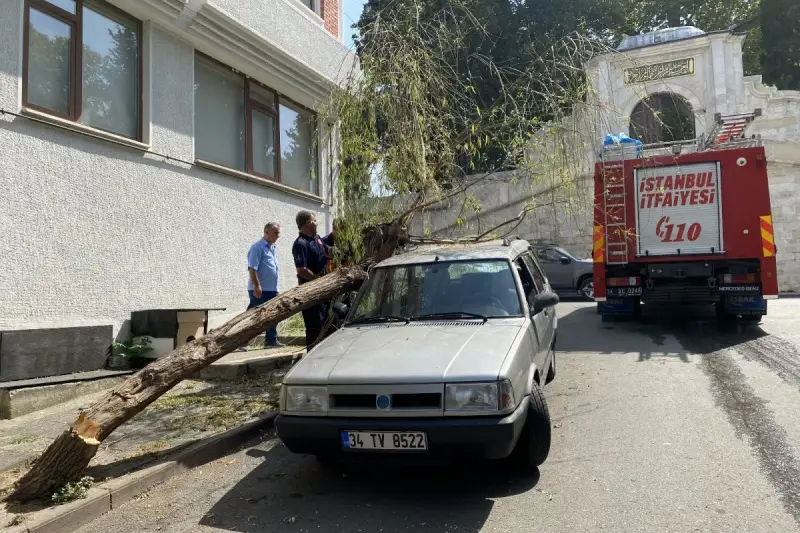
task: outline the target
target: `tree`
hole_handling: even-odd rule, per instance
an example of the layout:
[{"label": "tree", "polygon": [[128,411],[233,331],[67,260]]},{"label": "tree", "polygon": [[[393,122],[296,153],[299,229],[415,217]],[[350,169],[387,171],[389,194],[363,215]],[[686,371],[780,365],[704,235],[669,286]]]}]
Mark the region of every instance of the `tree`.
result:
[{"label": "tree", "polygon": [[[596,51],[576,34],[568,35],[539,55],[532,54],[533,64],[520,66],[495,62],[491,55],[482,56],[483,70],[462,72],[459,65],[462,43],[497,37],[487,32],[480,10],[471,11],[475,0],[441,0],[432,17],[419,15],[429,7],[428,0],[408,0],[393,11],[393,16],[367,30],[360,54],[361,69],[352,71],[341,88],[336,88],[322,110],[323,121],[339,125],[329,140],[341,146],[342,163],[329,178],[344,198],[337,214],[348,222],[336,242],[344,248],[351,244],[359,262],[356,266],[344,268],[287,291],[264,305],[246,312],[140,370],[84,411],[68,430],[58,437],[19,481],[9,499],[26,500],[45,495],[62,484],[78,479],[99,446],[113,431],[178,383],[282,320],[310,306],[358,287],[373,265],[412,243],[407,229],[412,218],[438,202],[459,196],[499,171],[509,168],[536,178],[541,168],[566,178],[570,171],[561,162],[574,160],[572,150],[582,150],[578,144],[554,142],[555,124],[584,105],[583,62]],[[481,151],[492,145],[502,147],[503,156],[476,176],[465,176],[460,160],[465,154],[472,162],[481,160]],[[533,193],[530,203],[519,215],[476,237],[483,239],[506,235],[536,204]],[[369,181],[373,176],[399,194],[398,201],[381,201],[370,193]],[[491,101],[475,88],[482,76],[495,77],[499,87]],[[452,178],[450,190],[442,185]]]},{"label": "tree", "polygon": [[773,84],[779,89],[800,90],[800,4],[795,0],[761,0],[761,30],[763,34],[763,44],[762,71],[766,82]]},{"label": "tree", "polygon": [[[436,103],[455,117],[462,117],[468,122],[472,122],[474,111],[493,107],[510,86],[543,80],[553,71],[549,56],[554,48],[560,48],[559,54],[567,51],[561,47],[570,36],[578,36],[584,46],[594,40],[600,45],[610,43],[607,28],[615,25],[619,16],[616,2],[609,0],[458,0],[434,0],[424,3],[413,0],[368,0],[356,27],[360,35],[356,41],[356,49],[362,58],[369,49],[381,45],[385,29],[390,27],[407,32],[420,28],[418,21],[436,21],[420,35],[422,41],[440,44],[439,57],[461,78],[470,81],[462,86],[470,91],[469,108],[464,108],[464,98],[448,98]],[[508,138],[499,136],[478,147],[473,154],[460,153],[455,163],[463,173],[488,171],[497,168],[508,156]],[[525,112],[524,121],[554,119],[564,110],[559,110],[549,114],[534,105],[516,110]],[[385,120],[377,116],[378,138],[383,142]],[[573,79],[582,76],[582,70],[568,72]],[[561,81],[561,89],[570,86],[566,79]],[[449,175],[440,177],[444,183],[453,178]],[[585,86],[581,80],[571,86]],[[444,43],[444,35],[451,41]],[[533,77],[530,69],[537,69]],[[571,95],[565,101],[573,101]]]}]

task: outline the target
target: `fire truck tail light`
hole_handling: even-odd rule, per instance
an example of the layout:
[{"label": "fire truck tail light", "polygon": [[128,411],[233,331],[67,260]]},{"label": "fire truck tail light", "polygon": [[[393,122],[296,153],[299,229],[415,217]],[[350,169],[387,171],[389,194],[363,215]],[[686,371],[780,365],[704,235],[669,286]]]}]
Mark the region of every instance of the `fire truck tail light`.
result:
[{"label": "fire truck tail light", "polygon": [[719,279],[720,283],[725,284],[732,284],[755,283],[760,281],[760,276],[757,274],[720,274]]},{"label": "fire truck tail light", "polygon": [[641,278],[637,276],[633,277],[611,278],[607,279],[607,286],[614,287],[628,287],[637,286],[641,285]]}]

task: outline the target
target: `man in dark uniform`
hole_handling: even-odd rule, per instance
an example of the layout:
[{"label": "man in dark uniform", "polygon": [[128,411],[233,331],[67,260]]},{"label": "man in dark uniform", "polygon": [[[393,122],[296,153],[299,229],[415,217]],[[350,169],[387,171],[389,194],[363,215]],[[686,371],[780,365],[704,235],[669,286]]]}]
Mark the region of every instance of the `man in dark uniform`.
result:
[{"label": "man in dark uniform", "polygon": [[[351,243],[347,243],[345,247],[341,241],[337,246],[337,234],[340,234],[344,229],[344,221],[340,218],[336,218],[333,222],[332,230],[330,234],[322,238],[324,244],[328,245],[329,257],[329,261],[326,269],[329,273],[340,267],[353,265],[355,261],[355,253]],[[351,291],[333,299],[329,304],[338,301],[350,307],[357,291]],[[342,324],[342,320],[335,316],[331,316],[332,324],[324,332],[325,336],[329,335],[335,330],[341,328]]]},{"label": "man in dark uniform", "polygon": [[[325,244],[317,233],[316,215],[308,211],[300,211],[296,217],[296,223],[299,231],[299,235],[293,245],[292,250],[299,284],[303,284],[318,278],[324,274],[327,266],[329,253]],[[306,333],[306,346],[309,351],[321,333],[327,313],[327,306],[324,302],[308,308],[302,311]]]}]

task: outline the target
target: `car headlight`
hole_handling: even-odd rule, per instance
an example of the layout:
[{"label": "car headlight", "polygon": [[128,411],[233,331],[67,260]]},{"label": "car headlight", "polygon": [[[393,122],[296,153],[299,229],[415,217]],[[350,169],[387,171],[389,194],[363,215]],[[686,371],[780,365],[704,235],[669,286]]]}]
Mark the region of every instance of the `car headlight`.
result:
[{"label": "car headlight", "polygon": [[321,386],[301,386],[283,385],[281,392],[281,411],[290,412],[327,412],[328,408],[328,398],[327,387]]},{"label": "car headlight", "polygon": [[446,392],[445,411],[504,411],[514,408],[516,404],[512,386],[508,379],[499,382],[481,383],[463,383],[446,385]]}]

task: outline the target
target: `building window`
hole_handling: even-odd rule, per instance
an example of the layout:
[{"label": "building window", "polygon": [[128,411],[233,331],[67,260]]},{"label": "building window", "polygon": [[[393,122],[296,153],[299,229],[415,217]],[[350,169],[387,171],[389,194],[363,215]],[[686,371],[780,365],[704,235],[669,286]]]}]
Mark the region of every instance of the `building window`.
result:
[{"label": "building window", "polygon": [[637,104],[632,113],[630,127],[631,136],[647,144],[690,140],[695,138],[695,122],[692,108],[688,101],[680,95],[672,93],[658,93],[649,96]]},{"label": "building window", "polygon": [[317,146],[315,142],[316,118],[314,113],[290,101],[273,91],[209,58],[198,54],[195,61],[195,156],[199,159],[269,179],[306,192],[318,193],[316,174],[317,170]]},{"label": "building window", "polygon": [[313,140],[315,127],[313,114],[297,106],[292,105],[287,102],[281,102],[279,109],[281,169],[285,184],[302,190],[310,190],[313,185],[315,164],[314,144]]},{"label": "building window", "polygon": [[23,102],[28,107],[135,140],[141,140],[141,22],[99,0],[26,0],[25,19],[25,42],[23,66]]},{"label": "building window", "polygon": [[320,6],[320,0],[299,0],[302,4],[315,13],[319,15],[320,13],[319,4]]}]

